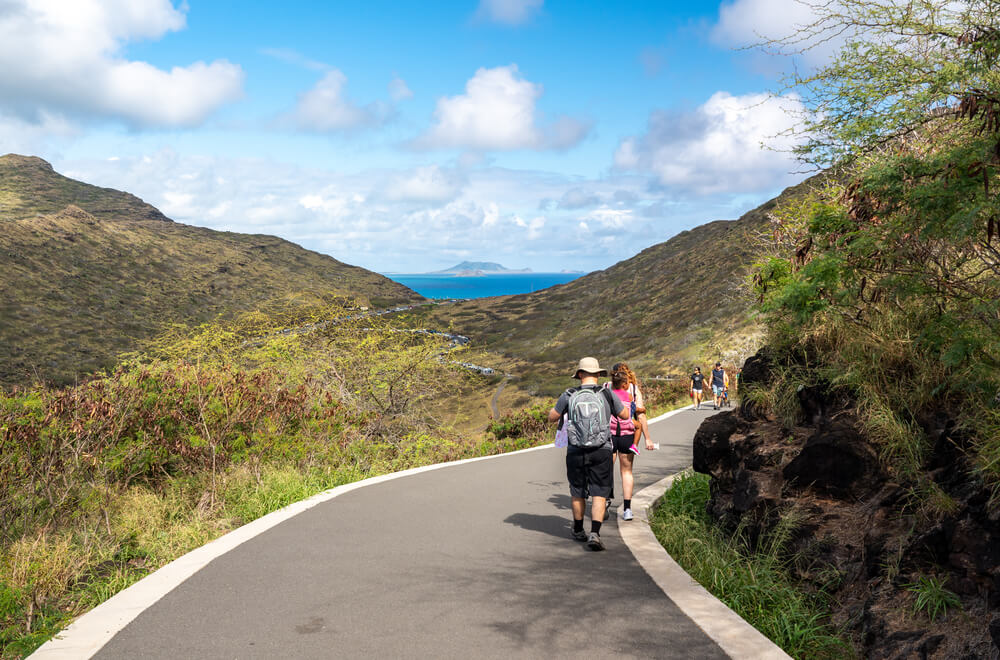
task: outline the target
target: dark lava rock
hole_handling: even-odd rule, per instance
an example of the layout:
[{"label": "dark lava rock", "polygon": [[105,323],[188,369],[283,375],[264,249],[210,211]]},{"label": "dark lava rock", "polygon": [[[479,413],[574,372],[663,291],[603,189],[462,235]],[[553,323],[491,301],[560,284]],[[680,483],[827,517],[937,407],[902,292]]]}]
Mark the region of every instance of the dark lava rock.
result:
[{"label": "dark lava rock", "polygon": [[802,488],[811,487],[821,492],[844,498],[849,494],[856,497],[880,485],[882,481],[876,455],[864,438],[851,423],[839,423],[818,431],[807,440],[802,450],[782,471],[784,478]]},{"label": "dark lava rock", "polygon": [[695,471],[713,476],[717,478],[721,477],[723,471],[732,467],[738,462],[738,458],[732,450],[730,439],[740,427],[740,422],[733,412],[729,411],[707,418],[700,426],[693,439],[693,467]]},{"label": "dark lava rock", "polygon": [[797,398],[807,424],[814,426],[819,426],[825,421],[827,412],[827,387],[824,385],[816,385],[806,386],[800,385],[796,392]]},{"label": "dark lava rock", "polygon": [[769,347],[763,347],[756,354],[750,357],[744,362],[740,378],[740,383],[741,387],[745,385],[765,385],[770,382],[773,360]]},{"label": "dark lava rock", "polygon": [[991,621],[989,625],[989,632],[994,645],[998,649],[1000,649],[1000,615]]},{"label": "dark lava rock", "polygon": [[[745,392],[747,387],[760,386],[766,386],[770,381],[772,373],[772,366],[773,360],[769,349],[764,347],[744,362],[740,376],[740,386],[741,392]],[[740,410],[741,416],[748,420],[752,421],[762,417],[761,411],[746,397],[741,397]]]}]

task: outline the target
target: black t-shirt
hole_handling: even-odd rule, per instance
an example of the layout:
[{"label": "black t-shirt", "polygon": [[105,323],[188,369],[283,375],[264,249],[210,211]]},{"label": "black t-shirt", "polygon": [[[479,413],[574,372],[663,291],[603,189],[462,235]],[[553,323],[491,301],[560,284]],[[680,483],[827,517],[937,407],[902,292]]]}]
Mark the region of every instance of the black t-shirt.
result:
[{"label": "black t-shirt", "polygon": [[692,385],[692,389],[698,390],[702,389],[703,379],[704,381],[704,375],[700,373],[694,373],[691,375]]}]

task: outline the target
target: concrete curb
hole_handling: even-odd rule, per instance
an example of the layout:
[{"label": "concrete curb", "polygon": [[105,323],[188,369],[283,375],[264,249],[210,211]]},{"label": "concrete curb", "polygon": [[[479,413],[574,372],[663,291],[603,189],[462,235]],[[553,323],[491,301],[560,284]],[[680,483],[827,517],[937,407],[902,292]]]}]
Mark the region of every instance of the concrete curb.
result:
[{"label": "concrete curb", "polygon": [[[711,594],[682,569],[665,550],[653,533],[649,524],[649,512],[653,509],[676,478],[676,474],[667,477],[633,495],[632,504],[635,517],[631,524],[618,523],[618,528],[622,539],[645,571],[661,589],[702,631],[714,641],[732,658],[751,658],[763,660],[792,660],[784,651]],[[658,417],[655,422],[690,408],[686,407]]]},{"label": "concrete curb", "polygon": [[290,505],[266,515],[224,535],[172,561],[76,619],[55,637],[41,646],[29,658],[36,660],[79,660],[92,657],[120,631],[144,611],[213,560],[271,528],[319,504],[359,488],[428,471],[543,449],[553,446],[548,445],[507,453],[436,464],[378,476],[336,487]]}]

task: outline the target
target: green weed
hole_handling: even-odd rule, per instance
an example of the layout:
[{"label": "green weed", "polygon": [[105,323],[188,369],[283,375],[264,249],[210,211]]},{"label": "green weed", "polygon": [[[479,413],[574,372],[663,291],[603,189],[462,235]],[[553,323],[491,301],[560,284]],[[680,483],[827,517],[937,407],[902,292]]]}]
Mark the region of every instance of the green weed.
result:
[{"label": "green weed", "polygon": [[945,588],[945,581],[932,576],[920,576],[916,581],[905,585],[907,590],[915,594],[914,609],[914,614],[925,613],[933,623],[938,616],[945,616],[949,609],[961,608],[961,602],[957,595]]},{"label": "green weed", "polygon": [[823,594],[811,595],[797,589],[789,577],[780,558],[789,535],[798,523],[794,516],[779,524],[778,531],[763,546],[761,552],[747,556],[741,551],[742,543],[737,539],[726,539],[714,527],[705,510],[709,495],[709,477],[694,473],[685,473],[676,478],[650,519],[653,531],[669,553],[693,578],[792,656],[798,658],[843,658],[853,656],[852,647],[833,630],[826,620]]}]

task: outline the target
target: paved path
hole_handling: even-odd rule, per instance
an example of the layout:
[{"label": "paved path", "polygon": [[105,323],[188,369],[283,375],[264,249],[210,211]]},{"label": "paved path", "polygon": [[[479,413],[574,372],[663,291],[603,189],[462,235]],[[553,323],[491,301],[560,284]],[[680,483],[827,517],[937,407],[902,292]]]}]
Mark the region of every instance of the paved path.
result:
[{"label": "paved path", "polygon": [[[317,658],[340,657],[526,658],[594,657],[725,658],[723,651],[683,615],[643,571],[619,537],[614,519],[601,530],[608,550],[597,554],[569,538],[569,498],[565,478],[564,451],[550,448],[424,472],[354,490],[316,506],[276,526],[219,557],[138,616],[99,652],[98,658]],[[700,421],[713,411],[684,411],[652,426],[660,451],[645,452],[636,460],[637,490],[691,463],[691,438]]]}]

